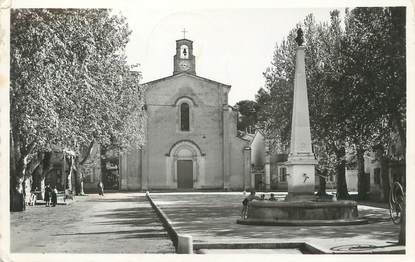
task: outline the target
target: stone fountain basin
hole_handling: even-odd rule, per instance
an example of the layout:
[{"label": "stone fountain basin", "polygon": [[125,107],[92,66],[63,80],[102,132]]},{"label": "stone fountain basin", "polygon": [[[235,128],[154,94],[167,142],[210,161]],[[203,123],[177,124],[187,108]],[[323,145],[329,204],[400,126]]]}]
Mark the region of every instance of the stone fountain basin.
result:
[{"label": "stone fountain basin", "polygon": [[343,200],[339,201],[306,201],[302,200],[294,201],[285,201],[255,200],[249,203],[247,219],[241,219],[237,220],[237,224],[258,225],[294,226],[303,225],[311,226],[328,225],[350,225],[363,224],[368,223],[366,219],[358,217],[357,203],[354,201]]}]

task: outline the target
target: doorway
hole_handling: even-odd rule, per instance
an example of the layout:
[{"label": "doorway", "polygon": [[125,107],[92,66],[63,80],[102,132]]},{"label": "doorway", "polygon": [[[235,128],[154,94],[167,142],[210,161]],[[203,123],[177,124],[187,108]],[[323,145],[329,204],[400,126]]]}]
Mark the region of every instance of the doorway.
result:
[{"label": "doorway", "polygon": [[191,160],[177,160],[177,182],[178,188],[183,189],[192,189],[193,187],[193,161]]},{"label": "doorway", "polygon": [[261,172],[262,173],[255,173],[254,180],[255,178],[255,190],[260,191],[266,190],[265,189],[265,184],[264,182],[265,174]]},{"label": "doorway", "polygon": [[101,165],[102,179],[102,181],[105,189],[115,190],[119,190],[119,167],[118,169],[119,163],[119,158],[105,158],[101,160],[102,167]]}]

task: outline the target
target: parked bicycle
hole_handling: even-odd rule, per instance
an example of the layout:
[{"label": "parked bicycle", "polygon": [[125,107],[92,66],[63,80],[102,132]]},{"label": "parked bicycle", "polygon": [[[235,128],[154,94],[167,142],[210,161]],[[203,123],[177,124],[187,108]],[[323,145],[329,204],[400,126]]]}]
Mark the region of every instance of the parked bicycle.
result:
[{"label": "parked bicycle", "polygon": [[406,233],[405,229],[406,225],[406,217],[405,219],[406,211],[406,201],[405,192],[402,186],[399,182],[394,182],[390,190],[389,197],[389,207],[390,215],[391,219],[394,224],[400,225],[400,231],[398,243],[400,245],[405,245],[406,239]]}]

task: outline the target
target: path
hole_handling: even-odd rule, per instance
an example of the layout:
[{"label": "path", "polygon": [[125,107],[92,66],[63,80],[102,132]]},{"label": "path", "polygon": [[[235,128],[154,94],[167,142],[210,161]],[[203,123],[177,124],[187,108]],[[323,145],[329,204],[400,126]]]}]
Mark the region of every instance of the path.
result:
[{"label": "path", "polygon": [[174,253],[174,248],[160,222],[143,194],[137,193],[111,193],[101,197],[95,194],[84,197],[77,197],[76,201],[69,205],[65,206],[48,207],[42,206],[28,207],[26,212],[11,213],[11,252],[31,252],[36,253],[40,252],[79,253]]}]

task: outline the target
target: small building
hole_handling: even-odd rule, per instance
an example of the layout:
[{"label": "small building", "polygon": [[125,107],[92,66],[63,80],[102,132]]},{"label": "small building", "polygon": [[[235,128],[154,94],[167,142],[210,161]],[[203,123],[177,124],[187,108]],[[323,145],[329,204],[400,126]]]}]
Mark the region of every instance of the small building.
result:
[{"label": "small building", "polygon": [[[366,188],[364,189],[371,200],[378,201],[388,201],[389,190],[393,182],[397,181],[404,185],[405,183],[405,176],[406,172],[404,159],[403,158],[403,153],[399,141],[394,141],[386,151],[386,156],[381,149],[368,152],[365,153],[364,158],[364,176]],[[352,167],[347,169],[346,175],[348,190],[358,192],[358,172],[356,167],[352,165]]]}]

